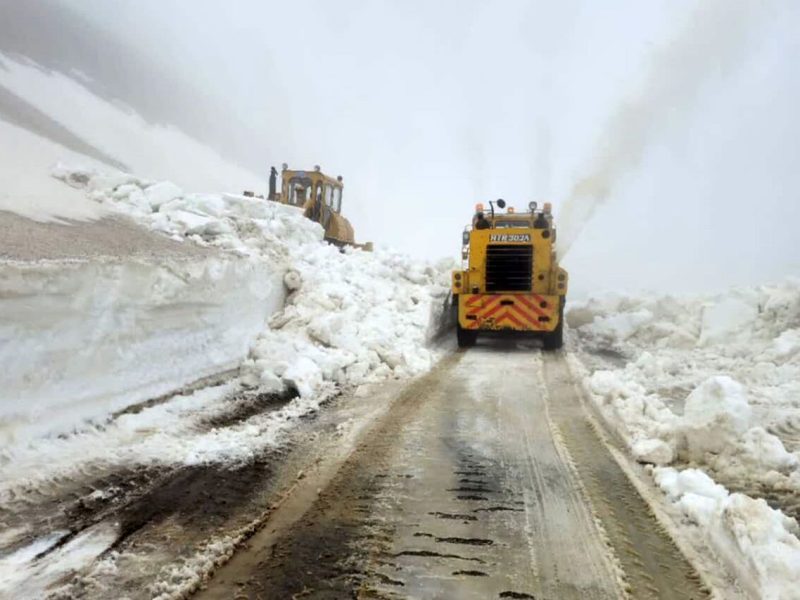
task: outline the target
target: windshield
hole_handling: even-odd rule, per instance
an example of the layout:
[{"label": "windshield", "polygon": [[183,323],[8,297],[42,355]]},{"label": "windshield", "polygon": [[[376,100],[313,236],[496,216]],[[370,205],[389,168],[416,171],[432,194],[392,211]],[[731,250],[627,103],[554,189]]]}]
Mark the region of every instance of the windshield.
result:
[{"label": "windshield", "polygon": [[306,177],[292,177],[289,181],[288,203],[295,206],[303,206],[309,197],[309,191],[312,186],[312,182],[310,178]]},{"label": "windshield", "polygon": [[496,219],[494,225],[495,228],[531,228],[531,223],[527,220],[504,220]]}]

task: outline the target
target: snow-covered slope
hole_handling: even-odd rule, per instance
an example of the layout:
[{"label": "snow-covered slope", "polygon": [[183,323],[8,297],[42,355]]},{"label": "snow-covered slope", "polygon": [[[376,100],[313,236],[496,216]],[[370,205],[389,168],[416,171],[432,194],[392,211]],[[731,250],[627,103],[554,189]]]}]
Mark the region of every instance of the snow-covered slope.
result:
[{"label": "snow-covered slope", "polygon": [[[0,86],[7,88],[16,98],[0,106],[0,119],[12,122],[62,147],[55,157],[52,151],[41,157],[30,150],[29,140],[19,140],[15,137],[5,138],[3,145],[22,155],[24,159],[12,173],[18,184],[27,183],[34,187],[44,184],[50,167],[58,160],[72,160],[71,152],[93,157],[93,163],[102,162],[116,168],[124,168],[141,176],[159,180],[167,179],[189,189],[219,192],[264,188],[265,179],[228,161],[215,151],[168,124],[149,123],[128,107],[110,102],[92,93],[79,79],[48,71],[32,63],[0,54]],[[12,198],[0,205],[0,210],[25,209]],[[0,163],[0,180],[8,168]],[[79,164],[92,164],[83,159]]]},{"label": "snow-covered slope", "polygon": [[102,168],[102,163],[67,148],[50,139],[35,134],[28,130],[2,120],[0,116],[0,199],[0,211],[9,211],[39,221],[50,221],[68,219],[76,220],[97,219],[108,213],[98,204],[91,202],[80,191],[66,188],[48,174],[57,161],[74,161]]},{"label": "snow-covered slope", "polygon": [[794,517],[800,514],[800,471],[800,280],[786,280],[780,284],[736,290],[710,297],[683,298],[668,296],[601,296],[573,305],[566,318],[578,343],[574,366],[585,373],[585,385],[609,423],[622,435],[639,461],[652,464],[655,480],[691,524],[701,527],[720,557],[736,567],[742,583],[756,596],[766,598],[800,598],[800,527]]}]

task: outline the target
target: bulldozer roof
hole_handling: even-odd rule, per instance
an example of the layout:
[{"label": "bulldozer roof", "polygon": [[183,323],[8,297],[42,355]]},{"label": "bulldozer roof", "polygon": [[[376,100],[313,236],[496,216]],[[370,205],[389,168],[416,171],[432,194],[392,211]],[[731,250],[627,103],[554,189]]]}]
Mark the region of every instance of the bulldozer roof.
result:
[{"label": "bulldozer roof", "polygon": [[339,188],[343,188],[343,183],[340,177],[337,178],[329,176],[315,169],[309,170],[294,170],[286,168],[288,169],[283,169],[282,174],[284,180],[299,179],[308,179],[315,183],[322,182]]}]

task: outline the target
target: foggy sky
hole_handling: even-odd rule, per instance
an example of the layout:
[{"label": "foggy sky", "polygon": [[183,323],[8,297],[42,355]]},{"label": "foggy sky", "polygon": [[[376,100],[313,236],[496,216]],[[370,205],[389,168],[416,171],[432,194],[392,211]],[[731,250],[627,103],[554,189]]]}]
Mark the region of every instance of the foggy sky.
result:
[{"label": "foggy sky", "polygon": [[[697,1],[609,2],[445,1],[227,2],[204,0],[61,0],[118,43],[134,49],[140,63],[157,65],[158,80],[180,80],[180,94],[158,85],[148,99],[152,114],[183,113],[181,127],[251,170],[266,173],[270,164],[308,168],[315,164],[345,178],[345,211],[360,240],[388,244],[418,256],[457,256],[461,232],[476,202],[502,197],[515,206],[552,199],[556,209],[610,141],[603,138],[608,121],[645,81],[654,54],[670,46],[696,15]],[[723,66],[699,86],[684,117],[650,137],[638,163],[620,177],[606,204],[597,211],[565,259],[573,287],[581,291],[618,287],[686,291],[765,281],[800,272],[800,245],[796,240],[800,215],[800,123],[796,108],[800,101],[799,39],[800,4],[788,1],[763,3],[764,17],[752,23],[734,66]],[[136,86],[154,78],[121,64],[118,69]],[[670,103],[645,116],[649,119],[670,122]],[[712,41],[697,44],[697,53],[715,53]]]}]

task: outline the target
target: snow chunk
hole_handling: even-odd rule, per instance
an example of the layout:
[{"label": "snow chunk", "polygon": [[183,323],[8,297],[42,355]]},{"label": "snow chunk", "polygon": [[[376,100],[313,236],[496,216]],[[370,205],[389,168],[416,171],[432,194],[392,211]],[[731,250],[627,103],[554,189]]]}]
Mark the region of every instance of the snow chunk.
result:
[{"label": "snow chunk", "polygon": [[302,285],[302,277],[297,271],[293,270],[288,270],[284,276],[284,283],[289,291],[295,291],[299,289]]},{"label": "snow chunk", "polygon": [[645,389],[636,383],[624,378],[621,373],[605,370],[601,370],[594,373],[590,378],[589,384],[593,392],[604,398],[605,401],[612,401],[618,398],[627,398],[643,394]]},{"label": "snow chunk", "polygon": [[699,344],[704,345],[719,343],[735,338],[749,337],[748,333],[752,328],[758,314],[758,306],[735,297],[731,297],[703,307],[702,316],[702,327]]},{"label": "snow chunk", "polygon": [[686,494],[692,494],[715,500],[722,500],[728,497],[728,492],[724,487],[716,483],[703,471],[696,469],[686,469],[681,471],[668,467],[655,469],[655,481],[672,500],[678,500]]},{"label": "snow chunk", "polygon": [[744,434],[741,443],[741,450],[749,460],[760,468],[781,471],[788,471],[797,468],[800,461],[796,455],[788,452],[779,438],[769,433],[761,427],[753,427]]},{"label": "snow chunk", "polygon": [[708,379],[695,389],[686,400],[682,427],[686,440],[690,457],[700,457],[707,452],[721,452],[729,446],[732,440],[739,438],[748,427],[751,417],[751,410],[743,388],[739,383],[727,376],[717,376]]},{"label": "snow chunk", "polygon": [[674,459],[674,452],[672,447],[667,443],[659,439],[649,439],[644,439],[638,440],[632,444],[631,449],[634,457],[638,461],[644,463],[649,463],[657,465],[666,465],[671,463]]},{"label": "snow chunk", "polygon": [[634,312],[622,313],[596,319],[592,323],[597,334],[609,340],[618,341],[627,339],[633,335],[645,324],[650,323],[653,319],[653,314],[647,310],[642,310]]},{"label": "snow chunk", "polygon": [[174,199],[181,198],[184,194],[183,190],[176,185],[167,181],[163,181],[150,186],[145,189],[144,193],[150,205],[154,210],[158,210],[162,205]]},{"label": "snow chunk", "polygon": [[656,468],[654,475],[657,483],[679,509],[694,523],[703,527],[708,541],[722,557],[734,564],[741,577],[741,582],[754,596],[771,599],[798,598],[796,593],[800,586],[800,528],[796,522],[780,511],[773,509],[762,499],[754,499],[742,494],[731,494],[700,470],[690,469],[679,472],[671,468]]},{"label": "snow chunk", "polygon": [[797,354],[800,350],[800,329],[797,328],[784,331],[773,341],[773,349],[776,355],[781,358],[789,358]]}]

